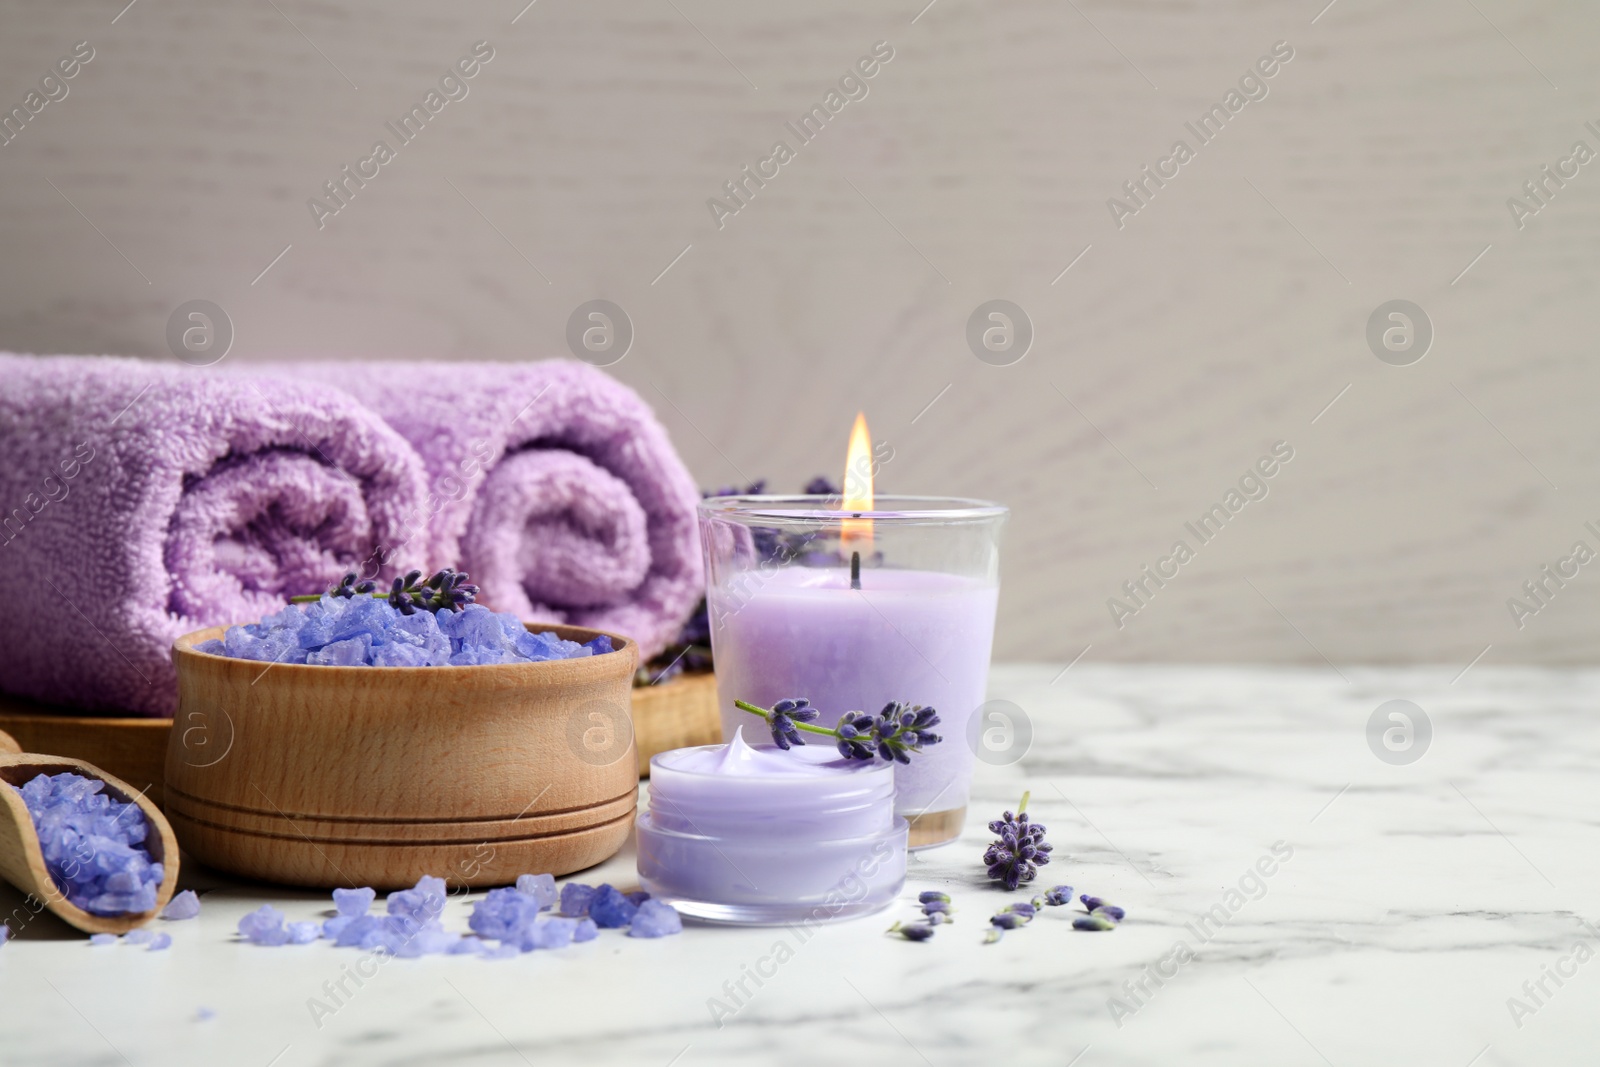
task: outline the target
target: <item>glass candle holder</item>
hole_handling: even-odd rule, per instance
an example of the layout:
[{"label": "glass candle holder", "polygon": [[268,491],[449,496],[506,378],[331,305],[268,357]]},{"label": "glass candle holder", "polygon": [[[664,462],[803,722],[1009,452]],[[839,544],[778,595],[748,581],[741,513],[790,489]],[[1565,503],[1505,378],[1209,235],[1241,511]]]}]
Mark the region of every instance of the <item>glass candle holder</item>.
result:
[{"label": "glass candle holder", "polygon": [[[999,537],[1009,509],[987,502],[952,498],[878,496],[872,511],[839,511],[837,498],[810,496],[711,497],[700,504],[700,520],[707,563],[708,607],[724,739],[731,739],[739,726],[762,727],[758,719],[734,707],[736,698],[768,708],[783,698],[805,697],[822,712],[819,724],[832,727],[845,711],[879,712],[892,700],[937,708],[941,742],[911,756],[910,764],[896,766],[896,812],[909,822],[912,849],[954,841],[964,822],[974,758],[967,734],[971,718],[985,700],[999,585]],[[807,737],[807,745],[827,744],[828,738]]]}]

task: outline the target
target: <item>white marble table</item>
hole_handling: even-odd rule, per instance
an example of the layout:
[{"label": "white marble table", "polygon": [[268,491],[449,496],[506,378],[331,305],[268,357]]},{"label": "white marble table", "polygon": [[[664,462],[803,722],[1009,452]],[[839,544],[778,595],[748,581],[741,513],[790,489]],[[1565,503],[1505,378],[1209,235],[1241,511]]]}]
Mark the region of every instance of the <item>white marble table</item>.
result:
[{"label": "white marble table", "polygon": [[[1476,667],[1452,685],[1453,670],[1272,670],[1078,665],[1052,685],[1059,668],[1011,666],[995,671],[992,693],[1026,709],[1037,735],[1027,758],[1012,766],[979,768],[975,817],[960,844],[916,856],[905,896],[936,886],[955,895],[959,920],[923,945],[883,937],[890,918],[912,915],[913,907],[826,928],[803,944],[788,930],[691,927],[680,937],[644,942],[603,932],[600,942],[498,962],[456,957],[390,961],[318,1028],[307,1005],[360,954],[323,944],[270,950],[232,942],[237,916],[269,899],[298,919],[318,915],[323,898],[210,882],[199,921],[163,924],[175,941],[166,954],[121,945],[97,950],[46,917],[0,951],[0,1064],[410,1065],[806,1063],[961,1064],[1473,1065],[1594,1063],[1600,1060],[1600,963],[1588,960],[1600,939],[1579,923],[1600,920],[1600,715],[1600,673]],[[1044,884],[1067,882],[1127,906],[1128,923],[1110,934],[1075,933],[1060,908],[994,945],[980,944],[985,918],[1004,898],[981,881],[982,822],[1028,790],[1058,849]],[[1384,763],[1369,749],[1365,727],[1374,708],[1395,697],[1424,707],[1434,730],[1426,755],[1405,766]],[[771,974],[719,1028],[708,1005],[757,965]],[[1248,875],[1277,842],[1281,860],[1258,885]],[[786,941],[783,964],[761,961]],[[1530,1009],[1513,1019],[1509,997]],[[464,927],[464,900],[449,920]]]}]

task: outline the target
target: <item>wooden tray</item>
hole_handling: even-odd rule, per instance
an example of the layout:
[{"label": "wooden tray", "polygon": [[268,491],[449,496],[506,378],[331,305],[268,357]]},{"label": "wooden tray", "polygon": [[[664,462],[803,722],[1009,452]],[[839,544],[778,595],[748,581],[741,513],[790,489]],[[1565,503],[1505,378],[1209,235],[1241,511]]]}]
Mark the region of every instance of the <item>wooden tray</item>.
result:
[{"label": "wooden tray", "polygon": [[[0,729],[14,737],[24,751],[68,757],[95,765],[142,791],[159,807],[164,807],[164,769],[172,721],[167,719],[88,716],[15,697],[0,695]],[[680,747],[720,743],[721,731],[714,674],[683,674],[670,681],[632,690],[632,711],[641,777],[648,775],[649,759],[656,753]]]}]

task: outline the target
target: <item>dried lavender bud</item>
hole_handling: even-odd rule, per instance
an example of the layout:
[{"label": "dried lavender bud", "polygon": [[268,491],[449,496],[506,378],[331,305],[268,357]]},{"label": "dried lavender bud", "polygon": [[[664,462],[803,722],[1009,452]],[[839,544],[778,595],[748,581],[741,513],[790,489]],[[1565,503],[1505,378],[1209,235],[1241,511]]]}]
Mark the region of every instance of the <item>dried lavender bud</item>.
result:
[{"label": "dried lavender bud", "polygon": [[1004,931],[1013,930],[1025,925],[1032,917],[1008,909],[991,916],[990,922],[991,926],[986,935],[984,943],[991,944],[1000,940]]},{"label": "dried lavender bud", "polygon": [[897,922],[887,931],[892,934],[898,934],[906,940],[915,941],[925,941],[933,936],[934,931],[931,925],[922,923],[904,924]]},{"label": "dried lavender bud", "polygon": [[788,750],[794,745],[804,745],[804,741],[794,723],[808,723],[818,719],[820,712],[809,705],[809,701],[804,698],[793,698],[778,701],[771,710],[768,722],[774,741],[780,749]]},{"label": "dried lavender bud", "polygon": [[951,897],[946,893],[939,891],[924,891],[918,896],[919,903],[926,904],[935,902],[939,902],[947,904],[951,902]]},{"label": "dried lavender bud", "polygon": [[922,907],[925,914],[940,914],[949,915],[953,914],[953,910],[950,904],[946,901],[939,901],[935,900],[924,903]]},{"label": "dried lavender bud", "polygon": [[1030,920],[1035,917],[1036,909],[1032,904],[1019,902],[1008,905],[1002,909],[1002,913],[1010,913],[1015,914],[1021,917],[1026,921]]},{"label": "dried lavender bud", "polygon": [[1079,898],[1087,912],[1093,913],[1100,912],[1119,923],[1125,916],[1125,911],[1121,907],[1109,904],[1101,898],[1089,895],[1083,895]]},{"label": "dried lavender bud", "polygon": [[1059,885],[1048,890],[1045,895],[1045,901],[1050,906],[1057,906],[1070,904],[1073,896],[1073,886]]},{"label": "dried lavender bud", "polygon": [[1114,929],[1117,925],[1114,921],[1097,912],[1088,915],[1076,916],[1073,921],[1074,930],[1085,931],[1108,931]]},{"label": "dried lavender bud", "polygon": [[945,913],[935,911],[926,912],[925,921],[928,925],[933,926],[939,925],[947,921],[951,921]]},{"label": "dried lavender bud", "polygon": [[350,572],[345,575],[337,586],[329,594],[335,597],[349,599],[359,595],[364,596],[371,595],[377,586],[371,581],[357,581],[358,575],[354,572]]}]

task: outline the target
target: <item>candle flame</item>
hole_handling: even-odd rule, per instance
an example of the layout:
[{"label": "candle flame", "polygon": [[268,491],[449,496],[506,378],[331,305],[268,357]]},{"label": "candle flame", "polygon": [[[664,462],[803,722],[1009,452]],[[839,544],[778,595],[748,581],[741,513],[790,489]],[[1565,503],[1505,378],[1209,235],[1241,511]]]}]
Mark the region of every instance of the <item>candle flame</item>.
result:
[{"label": "candle flame", "polygon": [[[850,437],[843,487],[842,510],[852,512],[869,511],[873,509],[874,501],[871,439],[864,413],[858,412]],[[846,519],[841,521],[841,547],[847,553],[853,551],[870,552],[873,538],[871,519]]]}]

